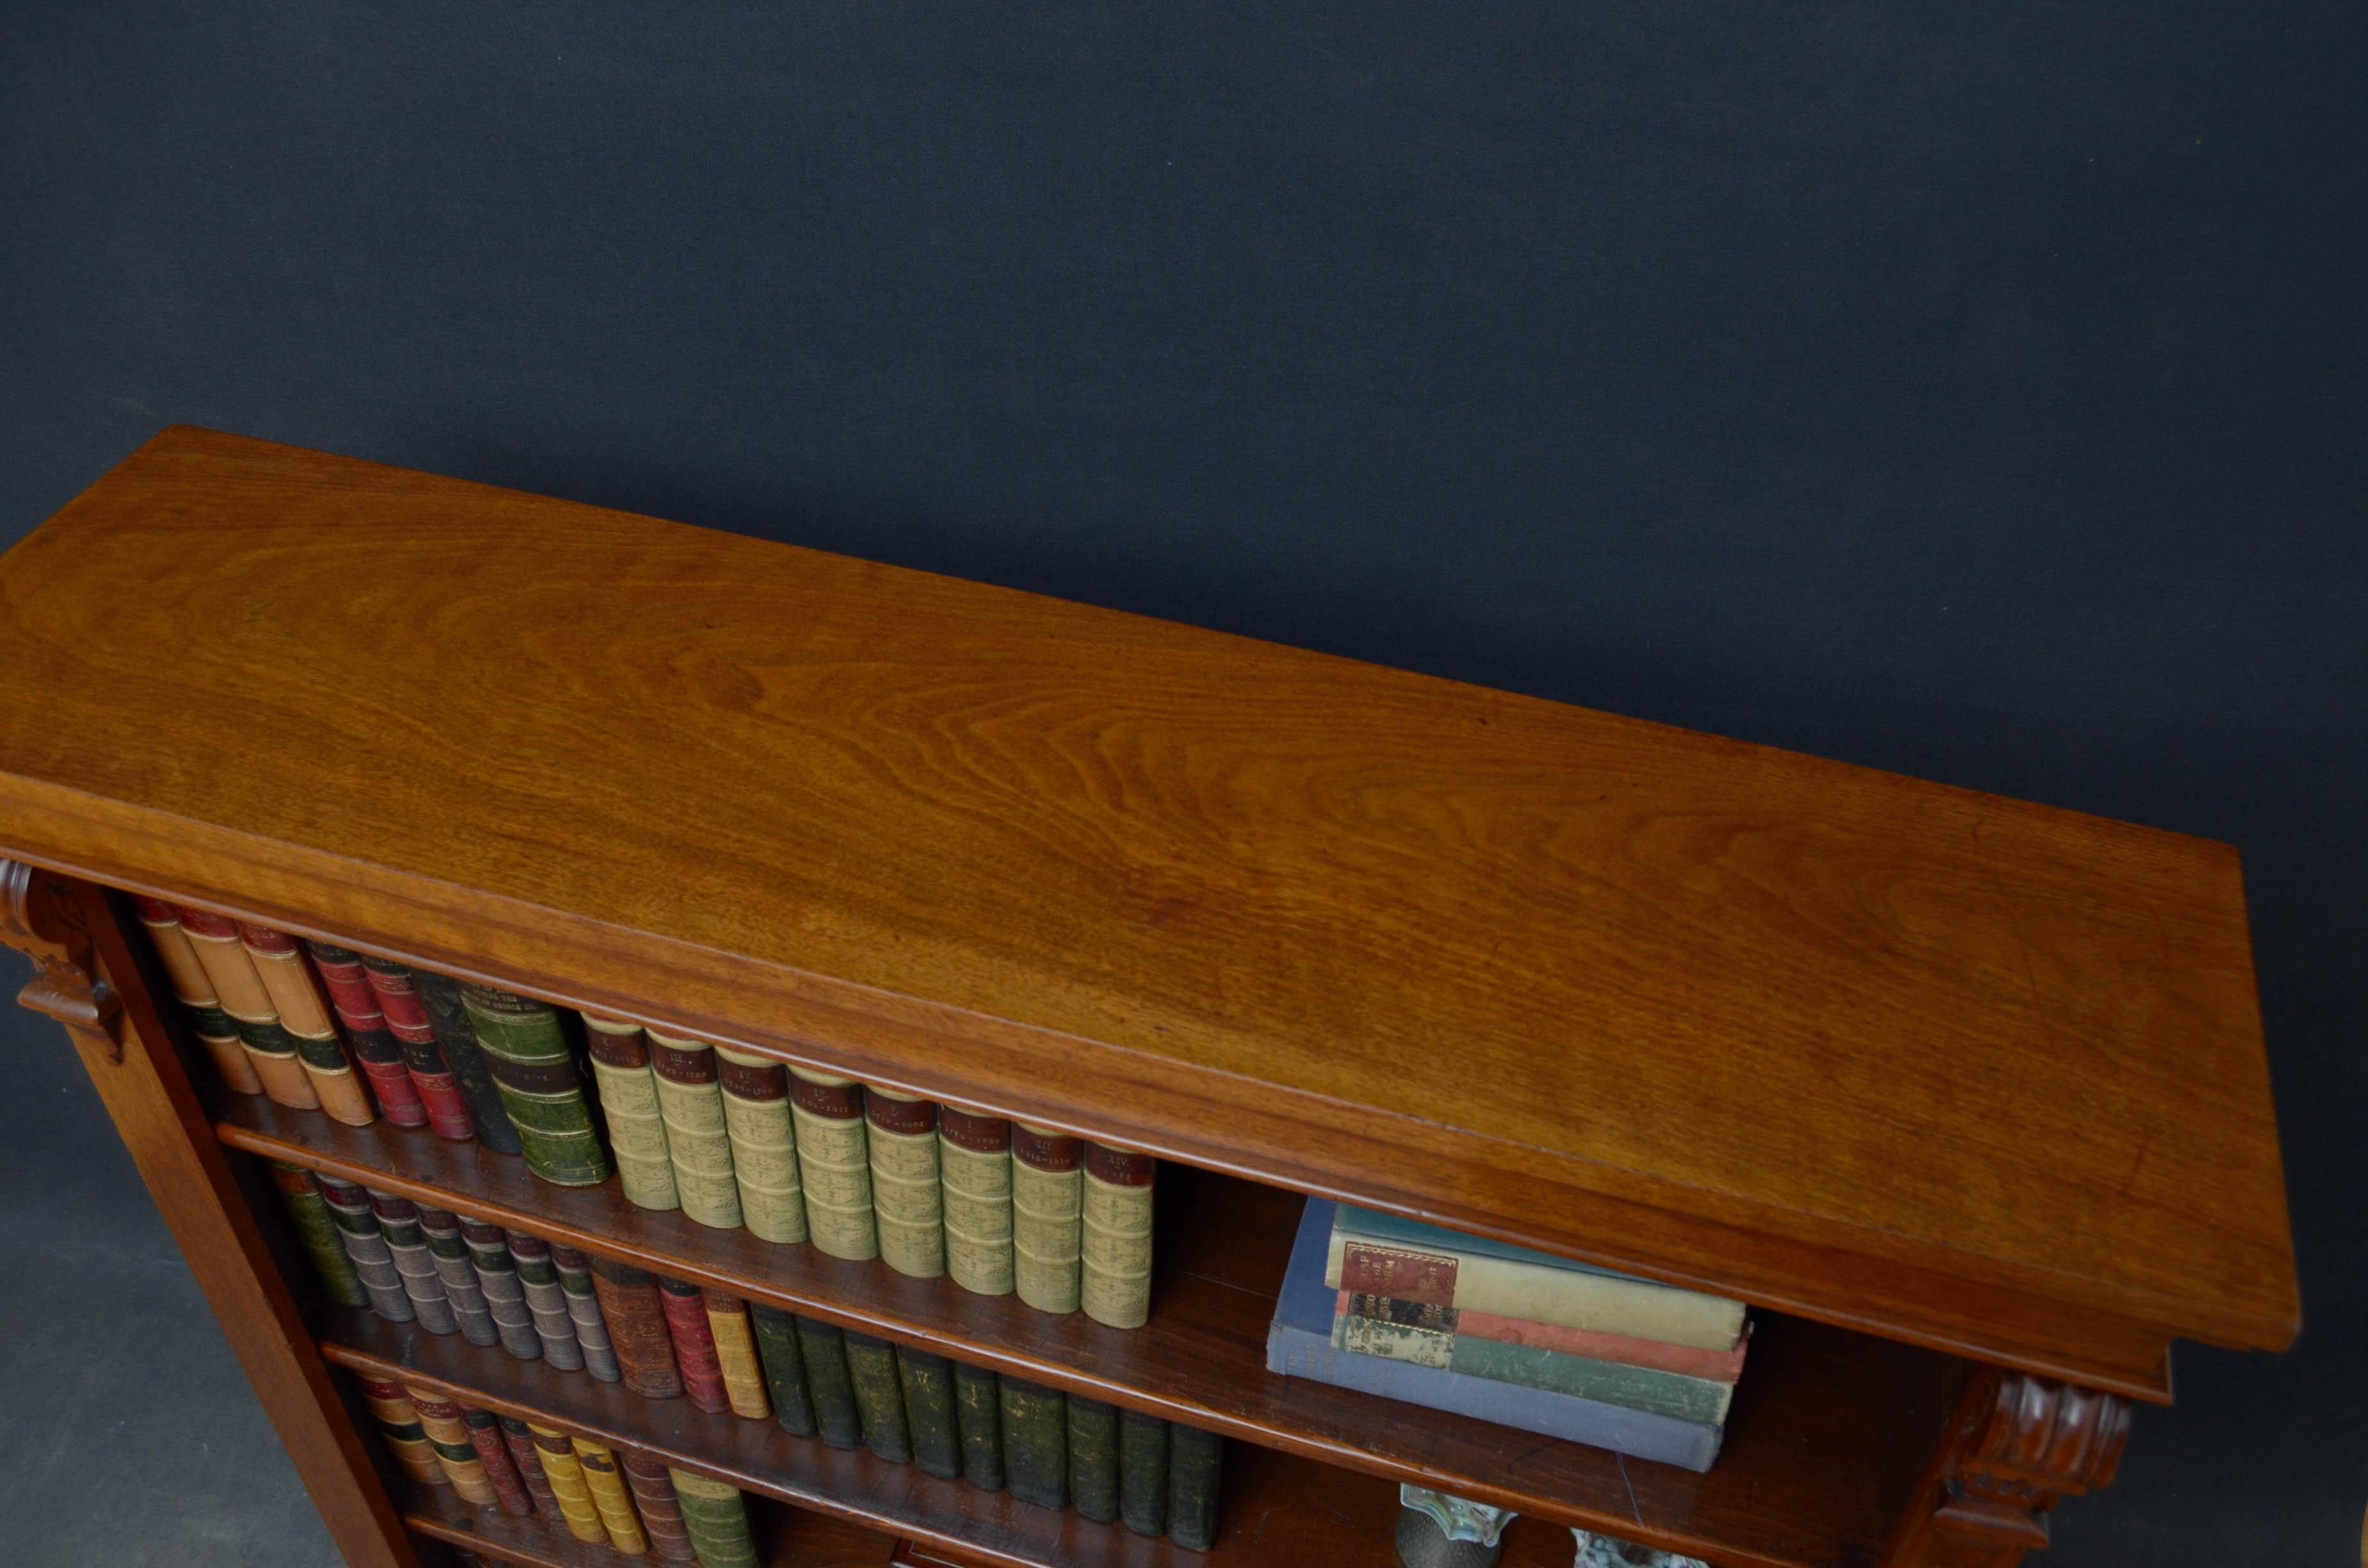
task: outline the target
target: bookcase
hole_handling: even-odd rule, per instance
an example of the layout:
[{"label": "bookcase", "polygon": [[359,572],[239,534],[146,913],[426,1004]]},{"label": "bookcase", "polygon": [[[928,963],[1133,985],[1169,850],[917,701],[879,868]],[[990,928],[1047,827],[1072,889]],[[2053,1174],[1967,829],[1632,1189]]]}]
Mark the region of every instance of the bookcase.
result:
[{"label": "bookcase", "polygon": [[[2110,1481],[2137,1403],[2169,1403],[2173,1340],[2277,1350],[2298,1332],[2298,1299],[2237,855],[2224,846],[1709,736],[1037,597],[191,428],[163,432],[0,561],[0,937],[37,960],[20,1001],[62,1021],[343,1552],[359,1568],[430,1563],[447,1541],[508,1562],[596,1562],[564,1532],[401,1484],[348,1374],[393,1378],[652,1454],[749,1494],[768,1563],[1383,1564],[1403,1482],[1517,1510],[1508,1562],[1568,1562],[1573,1526],[1752,1568],[2010,1564],[2041,1545],[2056,1502]],[[188,903],[543,999],[1148,1151],[1163,1160],[1152,1317],[1125,1332],[635,1208],[606,1185],[556,1187],[482,1146],[219,1092],[131,913],[130,893]],[[484,1217],[617,1260],[1227,1437],[1223,1533],[1205,1553],[543,1368],[316,1300],[267,1176],[267,1159]],[[1329,1196],[1750,1302],[1759,1326],[1720,1456],[1702,1475],[1267,1372],[1261,1349],[1303,1196]]]}]

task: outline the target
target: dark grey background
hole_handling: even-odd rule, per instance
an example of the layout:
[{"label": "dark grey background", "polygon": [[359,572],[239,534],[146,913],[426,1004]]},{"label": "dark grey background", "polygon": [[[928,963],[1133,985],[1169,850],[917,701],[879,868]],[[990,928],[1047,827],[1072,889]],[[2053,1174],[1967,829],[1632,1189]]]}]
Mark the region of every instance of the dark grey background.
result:
[{"label": "dark grey background", "polygon": [[[2183,1349],[2177,1409],[2142,1412],[2122,1482],[2061,1514],[2057,1562],[2160,1567],[2349,1561],[2368,1485],[2362,1422],[2362,803],[2368,799],[2368,396],[2363,396],[2363,16],[2358,4],[2036,6],[1212,5],[109,5],[0,8],[0,542],[12,541],[166,421],[188,421],[1171,616],[2233,840],[2245,851],[2310,1327],[2283,1359]],[[16,1562],[320,1563],[332,1552],[61,1039],[12,1010],[0,1048],[19,1091],[1,1099],[0,1503]]]}]

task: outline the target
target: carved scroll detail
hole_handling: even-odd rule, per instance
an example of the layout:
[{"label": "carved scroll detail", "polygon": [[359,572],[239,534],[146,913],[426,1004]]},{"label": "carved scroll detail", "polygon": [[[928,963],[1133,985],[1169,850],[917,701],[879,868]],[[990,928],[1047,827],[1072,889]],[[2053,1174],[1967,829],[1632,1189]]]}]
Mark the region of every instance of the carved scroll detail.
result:
[{"label": "carved scroll detail", "polygon": [[2030,1375],[1985,1366],[1971,1374],[1924,1499],[1901,1529],[1885,1559],[1887,1568],[2014,1568],[2027,1551],[2048,1545],[2047,1512],[2063,1497],[2100,1488],[2112,1481],[2127,1440],[2131,1408],[2124,1398]]},{"label": "carved scroll detail", "polygon": [[54,1018],[120,1062],[123,1057],[121,1000],[106,982],[97,978],[90,937],[64,880],[16,860],[0,860],[0,943],[23,950],[39,966],[37,975],[18,994],[19,1004]]}]

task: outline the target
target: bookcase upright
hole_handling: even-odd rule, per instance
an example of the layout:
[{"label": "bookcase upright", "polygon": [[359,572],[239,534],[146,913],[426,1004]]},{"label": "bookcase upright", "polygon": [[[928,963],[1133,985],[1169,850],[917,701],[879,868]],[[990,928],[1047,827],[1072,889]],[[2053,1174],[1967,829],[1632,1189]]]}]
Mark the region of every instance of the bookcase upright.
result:
[{"label": "bookcase upright", "polygon": [[[2237,855],[2225,845],[1040,597],[180,426],[161,433],[0,562],[0,936],[39,966],[19,999],[65,1028],[336,1540],[356,1568],[411,1568],[455,1542],[516,1562],[594,1562],[566,1534],[403,1486],[347,1374],[395,1378],[659,1456],[757,1497],[768,1562],[1286,1567],[1388,1562],[1399,1482],[1518,1510],[1508,1562],[1566,1563],[1572,1526],[1753,1568],[2001,1568],[2045,1543],[2050,1508],[2111,1480],[2137,1403],[2169,1403],[2172,1340],[2278,1350],[2297,1332],[2298,1299]],[[142,940],[127,892],[171,899],[748,1052],[1138,1147],[1164,1160],[1151,1321],[1123,1332],[636,1208],[608,1184],[564,1189],[481,1147],[218,1092]],[[1205,1553],[546,1369],[312,1299],[265,1158],[519,1227],[606,1257],[1227,1437],[1224,1531]],[[1266,1372],[1262,1344],[1303,1194],[1336,1197],[1750,1302],[1759,1326],[1717,1464],[1701,1475]]]}]

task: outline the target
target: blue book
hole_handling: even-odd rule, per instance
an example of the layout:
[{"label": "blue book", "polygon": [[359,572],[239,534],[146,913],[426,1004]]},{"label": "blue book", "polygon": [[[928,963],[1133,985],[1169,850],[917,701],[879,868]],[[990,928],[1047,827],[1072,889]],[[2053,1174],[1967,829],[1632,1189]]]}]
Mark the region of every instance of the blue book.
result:
[{"label": "blue book", "polygon": [[1328,1200],[1310,1199],[1306,1205],[1268,1340],[1267,1370],[1342,1387],[1700,1471],[1708,1471],[1719,1449],[1724,1425],[1688,1421],[1580,1397],[1336,1348],[1331,1340],[1337,1292],[1324,1282],[1326,1260],[1336,1206]]},{"label": "blue book", "polygon": [[1633,1279],[1638,1278],[1616,1270],[1551,1255],[1480,1235],[1461,1233],[1395,1214],[1349,1205],[1335,1205],[1338,1210],[1333,1227],[1340,1232],[1375,1241],[1450,1253],[1496,1257],[1508,1261],[1613,1278]]}]

